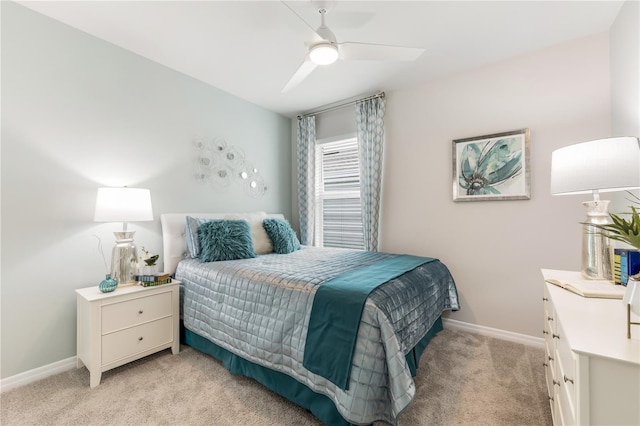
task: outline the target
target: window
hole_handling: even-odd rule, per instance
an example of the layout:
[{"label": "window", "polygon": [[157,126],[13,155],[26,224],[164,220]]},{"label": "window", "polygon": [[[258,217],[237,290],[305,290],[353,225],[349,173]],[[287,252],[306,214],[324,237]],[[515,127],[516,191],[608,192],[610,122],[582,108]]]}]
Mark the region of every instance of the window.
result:
[{"label": "window", "polygon": [[315,195],[316,199],[315,224],[316,245],[324,247],[336,247],[358,249],[364,249],[364,242],[360,195],[360,172],[358,154],[358,146],[356,138],[351,138],[332,142],[323,143],[319,142],[316,146],[316,184]]}]

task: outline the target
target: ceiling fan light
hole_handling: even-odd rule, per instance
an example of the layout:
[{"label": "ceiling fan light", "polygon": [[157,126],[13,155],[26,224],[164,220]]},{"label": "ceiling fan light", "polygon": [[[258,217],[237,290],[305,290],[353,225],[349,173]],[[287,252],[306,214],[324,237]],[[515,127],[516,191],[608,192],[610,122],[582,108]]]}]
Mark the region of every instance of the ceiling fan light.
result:
[{"label": "ceiling fan light", "polygon": [[333,63],[337,60],[339,55],[337,47],[333,44],[326,42],[328,43],[319,43],[311,47],[309,54],[310,60],[314,63],[318,65],[328,65]]}]

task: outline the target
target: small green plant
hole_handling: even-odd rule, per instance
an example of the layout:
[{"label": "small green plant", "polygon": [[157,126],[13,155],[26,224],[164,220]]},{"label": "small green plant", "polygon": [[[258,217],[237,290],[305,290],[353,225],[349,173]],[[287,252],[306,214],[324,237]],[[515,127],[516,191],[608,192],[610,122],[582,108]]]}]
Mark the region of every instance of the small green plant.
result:
[{"label": "small green plant", "polygon": [[[623,242],[630,245],[636,249],[640,250],[640,213],[636,206],[640,206],[640,198],[632,193],[628,194],[633,198],[630,200],[634,205],[630,206],[632,212],[620,214],[608,213],[614,223],[609,224],[595,225],[604,235],[613,240]],[[622,216],[628,216],[628,219]]]},{"label": "small green plant", "polygon": [[158,260],[159,256],[158,254],[152,255],[150,255],[148,249],[147,251],[143,245],[140,250],[144,253],[144,257],[142,257],[142,259],[147,266],[152,266],[156,265],[156,261]]}]

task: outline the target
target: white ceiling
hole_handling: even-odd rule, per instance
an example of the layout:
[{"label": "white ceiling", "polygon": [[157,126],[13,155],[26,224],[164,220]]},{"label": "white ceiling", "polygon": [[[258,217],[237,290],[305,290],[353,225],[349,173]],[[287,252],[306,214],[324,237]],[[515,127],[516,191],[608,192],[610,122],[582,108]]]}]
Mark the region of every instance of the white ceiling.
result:
[{"label": "white ceiling", "polygon": [[620,1],[466,1],[331,1],[326,23],[340,41],[353,41],[425,48],[426,52],[414,62],[401,63],[369,61],[337,63],[316,69],[302,84],[285,93],[280,92],[303,61],[313,31],[320,23],[316,1],[235,1],[24,1],[20,4],[268,109],[290,116],[346,99],[424,82],[448,74],[477,67],[589,35],[608,31],[622,5]]}]

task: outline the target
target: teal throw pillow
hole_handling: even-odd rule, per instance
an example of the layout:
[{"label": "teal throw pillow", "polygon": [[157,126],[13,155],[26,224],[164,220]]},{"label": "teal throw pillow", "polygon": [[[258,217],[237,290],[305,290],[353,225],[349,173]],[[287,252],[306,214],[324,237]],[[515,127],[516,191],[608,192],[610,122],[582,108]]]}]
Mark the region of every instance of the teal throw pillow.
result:
[{"label": "teal throw pillow", "polygon": [[247,221],[241,220],[210,220],[200,225],[197,232],[200,248],[200,262],[208,262],[252,258],[256,257],[251,236],[251,230]]},{"label": "teal throw pillow", "polygon": [[263,226],[272,243],[275,253],[282,254],[287,254],[300,249],[301,247],[300,243],[295,233],[288,222],[282,219],[268,218],[263,220]]}]

